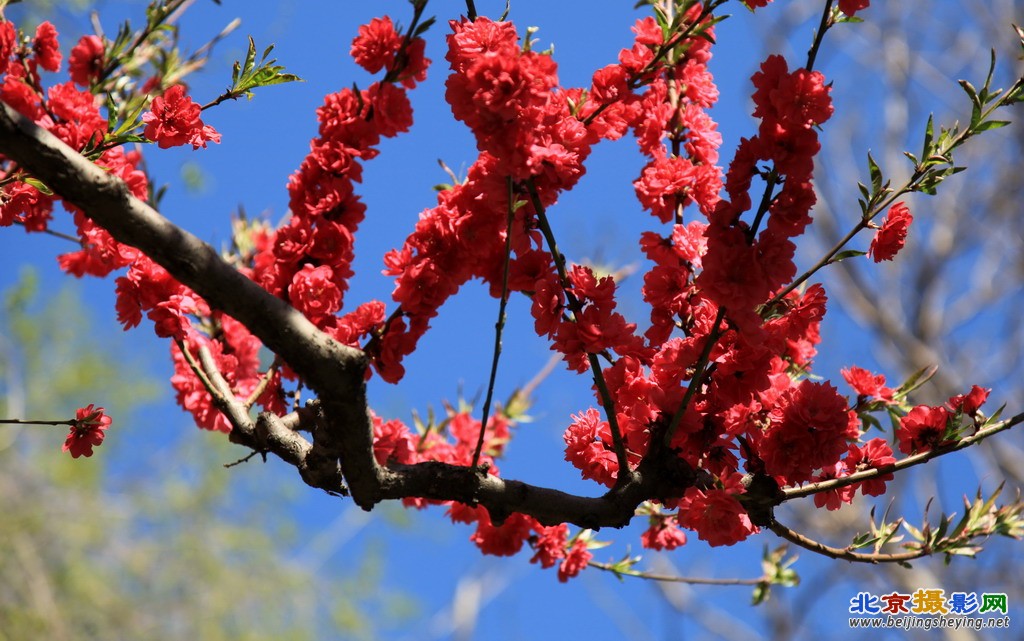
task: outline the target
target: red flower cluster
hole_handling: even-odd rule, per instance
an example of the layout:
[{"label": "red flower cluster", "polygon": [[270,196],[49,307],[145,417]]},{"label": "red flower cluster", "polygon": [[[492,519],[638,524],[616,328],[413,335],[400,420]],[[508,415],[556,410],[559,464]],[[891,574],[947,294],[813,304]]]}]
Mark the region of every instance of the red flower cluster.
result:
[{"label": "red flower cluster", "polygon": [[[325,97],[324,104],[317,111],[320,135],[311,141],[311,150],[295,174],[290,177],[288,187],[291,215],[287,225],[263,240],[252,264],[251,277],[268,291],[284,298],[337,340],[355,347],[361,338],[380,328],[384,321],[384,304],[373,301],[340,318],[336,314],[342,309],[354,258],[354,235],[366,212],[355,191],[354,184],[362,179],[361,161],[375,158],[381,137],[393,137],[408,130],[412,123],[412,109],[405,89],[390,81],[375,82],[366,90],[347,88]],[[385,68],[408,88],[423,80],[430,61],[423,57],[424,41],[413,38],[402,50],[403,40],[388,17],[361,27],[350,51],[360,65],[372,72]]]},{"label": "red flower cluster", "polygon": [[70,452],[73,458],[78,458],[82,456],[88,457],[92,456],[94,447],[100,445],[105,437],[105,433],[112,421],[111,417],[105,415],[104,407],[94,408],[93,404],[76,410],[76,416],[63,446],[62,451]]},{"label": "red flower cluster", "polygon": [[[47,21],[38,27],[29,48],[17,47],[18,33],[11,21],[0,22],[0,74],[4,74],[0,86],[0,99],[74,148],[80,150],[99,142],[108,131],[107,120],[100,112],[100,103],[94,95],[68,82],[44,88],[39,70],[58,72],[63,57],[59,48],[57,30]],[[102,276],[130,264],[138,255],[136,250],[116,243],[106,231],[96,226],[77,209],[65,203],[65,208],[72,213],[81,241],[82,250],[65,254],[59,258],[62,269],[76,276],[87,274]],[[28,233],[47,231],[55,204],[61,199],[25,182],[15,181],[0,189],[0,227],[20,223]],[[137,168],[142,158],[137,152],[126,152],[120,148],[112,148],[103,152],[96,162],[124,181],[135,196],[144,199],[148,196],[148,182],[144,173]],[[76,67],[83,58],[73,52],[71,59],[72,77],[77,76]],[[95,46],[102,57],[102,42],[94,36]]]}]

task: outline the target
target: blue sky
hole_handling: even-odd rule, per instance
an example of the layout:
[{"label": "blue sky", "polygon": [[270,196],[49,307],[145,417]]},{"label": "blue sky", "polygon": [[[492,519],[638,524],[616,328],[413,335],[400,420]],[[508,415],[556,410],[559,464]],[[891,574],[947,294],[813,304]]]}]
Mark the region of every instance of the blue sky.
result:
[{"label": "blue sky", "polygon": [[[203,117],[223,135],[222,144],[195,152],[184,148],[146,155],[154,183],[171,185],[161,211],[171,220],[218,246],[229,237],[229,215],[240,207],[277,223],[287,212],[286,177],[299,165],[316,130],[315,111],[324,94],[355,83],[365,86],[374,80],[350,61],[346,51],[358,25],[383,12],[404,23],[411,13],[406,2],[223,2],[198,1],[181,23],[185,46],[199,46],[237,15],[243,19],[239,31],[218,47],[208,69],[191,78],[192,95],[201,103],[213,98],[229,84],[231,62],[244,55],[245,35],[253,35],[258,48],[274,42],[278,61],[306,82],[258,90],[254,100],[222,104]],[[363,526],[349,503],[310,491],[281,464],[236,467],[238,474],[294,483],[299,487],[287,516],[298,519],[301,540],[294,552],[298,560],[321,559],[324,573],[342,575],[374,544],[381,543],[387,566],[383,585],[414,594],[427,614],[449,605],[460,581],[477,575],[498,594],[482,608],[477,635],[494,640],[580,635],[590,639],[694,638],[700,613],[727,612],[752,631],[763,630],[763,612],[748,609],[749,588],[697,588],[690,591],[689,615],[674,613],[652,584],[634,580],[620,582],[593,569],[568,585],[557,584],[554,573],[529,565],[526,552],[513,559],[483,559],[467,540],[470,530],[428,514],[414,516],[411,527],[394,527],[378,516]],[[391,282],[380,274],[383,252],[400,245],[421,211],[434,203],[432,186],[448,180],[436,161],[441,159],[459,174],[477,157],[471,134],[452,118],[443,98],[445,22],[465,10],[463,3],[434,0],[426,12],[439,18],[429,33],[427,55],[434,60],[427,82],[412,93],[416,124],[410,133],[382,143],[380,157],[367,164],[359,191],[370,209],[356,241],[356,275],[346,299],[350,307],[375,297],[389,302]],[[496,301],[475,281],[445,306],[420,348],[406,363],[409,374],[399,387],[372,382],[370,401],[379,414],[409,419],[409,412],[482,392],[488,371]],[[639,210],[631,184],[644,163],[630,140],[599,145],[577,190],[565,195],[550,216],[568,257],[624,265],[638,260],[636,241],[641,230],[654,229],[657,221]],[[626,2],[596,4],[513,0],[511,18],[519,27],[538,26],[539,49],[553,43],[563,86],[586,85],[593,70],[615,60],[618,50],[630,44],[630,24],[642,14]],[[593,404],[588,382],[559,368],[539,391],[532,422],[521,426],[502,466],[504,476],[594,493],[563,460],[561,435],[570,414]],[[739,138],[755,131],[749,115],[749,77],[763,56],[758,24],[737,4],[734,17],[721,25],[712,68],[722,96],[713,113],[723,134],[722,160],[727,163]],[[551,352],[534,334],[526,303],[512,300],[496,394],[501,399],[542,369]],[[866,574],[848,575],[848,565],[799,564],[811,584],[789,595],[815,604],[808,617],[823,627],[844,619],[848,601]],[[732,549],[711,550],[696,539],[669,559],[686,575],[757,576],[762,546],[779,544],[770,533]],[[48,288],[64,282],[51,256],[69,249],[57,239],[5,229],[0,244],[9,264],[34,263]],[[849,321],[834,316],[825,327],[825,339],[842,337],[840,351],[823,354],[818,365],[830,374],[866,350]],[[108,332],[119,332],[114,318],[112,281],[81,281],[91,313]],[[132,348],[146,355],[157,377],[169,377],[167,349],[146,325],[125,336]],[[187,438],[219,438],[196,430],[168,398],[143,413]],[[109,34],[125,16],[138,22],[143,2],[99,2],[100,15]],[[641,530],[601,533],[619,544],[597,554],[599,561],[621,557]],[[627,280],[622,308],[627,317],[645,323],[638,297],[640,277]],[[386,638],[426,639],[436,621],[428,619]],[[66,48],[82,30],[82,21],[64,17],[58,23]],[[181,176],[198,168],[204,180],[201,190],[185,190]],[[477,0],[479,13],[497,17],[505,2]],[[14,280],[14,269],[0,274],[0,289]],[[351,537],[331,538],[350,527]],[[344,544],[318,548],[332,539]],[[70,220],[54,226],[70,231]]]}]

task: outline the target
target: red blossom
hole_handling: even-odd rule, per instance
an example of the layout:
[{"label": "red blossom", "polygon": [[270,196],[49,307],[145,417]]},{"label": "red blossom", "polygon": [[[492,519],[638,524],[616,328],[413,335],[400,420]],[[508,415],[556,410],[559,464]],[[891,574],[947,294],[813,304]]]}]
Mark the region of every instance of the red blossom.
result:
[{"label": "red blossom", "polygon": [[567,553],[564,559],[559,566],[558,573],[558,580],[563,583],[568,581],[568,579],[576,576],[586,567],[593,556],[589,551],[586,542],[582,539],[577,539]]},{"label": "red blossom", "polygon": [[205,148],[207,142],[219,143],[222,137],[213,127],[204,124],[200,116],[203,109],[186,94],[185,86],[179,84],[169,88],[160,96],[154,98],[150,111],[143,115],[142,120],[146,125],[144,132],[145,137],[157,143],[161,149],[189,144],[195,149],[201,147]]},{"label": "red blossom", "polygon": [[974,416],[986,401],[991,391],[990,389],[981,388],[980,386],[974,385],[970,391],[965,395],[958,395],[949,399],[949,405],[955,411],[960,411],[964,414],[970,416]]},{"label": "red blossom", "polygon": [[7,72],[9,63],[17,42],[17,30],[12,22],[4,20],[0,22],[0,74]]},{"label": "red blossom", "polygon": [[70,452],[73,458],[78,458],[82,456],[90,457],[93,453],[93,448],[103,442],[105,435],[105,431],[110,426],[112,419],[104,414],[105,409],[101,407],[95,409],[93,403],[87,406],[76,410],[76,417],[63,446],[62,451]]},{"label": "red blossom", "polygon": [[368,23],[359,27],[358,34],[352,43],[350,54],[356,63],[371,73],[376,73],[386,67],[390,68],[401,45],[402,37],[395,29],[391,17],[385,16],[381,18],[374,18]]},{"label": "red blossom", "polygon": [[326,317],[333,314],[341,308],[342,292],[333,280],[334,272],[329,266],[322,265],[318,267],[307,264],[295,274],[289,289],[289,299],[293,306],[302,312],[314,323],[322,323]]},{"label": "red blossom", "polygon": [[[824,507],[831,511],[837,510],[845,503],[851,503],[856,491],[856,485],[847,485],[814,494],[814,505],[819,508]],[[844,462],[837,462],[832,465],[824,467],[819,474],[812,476],[811,481],[816,482],[840,478],[848,476],[850,472]]]},{"label": "red blossom", "polygon": [[855,366],[841,370],[842,376],[850,386],[857,394],[866,398],[872,398],[892,404],[894,390],[886,386],[886,377],[881,374],[875,375],[865,369]]},{"label": "red blossom", "polygon": [[896,432],[900,451],[906,454],[928,451],[951,442],[944,438],[946,433],[947,423],[950,416],[949,411],[942,407],[917,406],[900,420],[900,425]]},{"label": "red blossom", "polygon": [[72,81],[81,86],[87,87],[98,78],[103,68],[104,56],[104,45],[102,39],[95,35],[87,35],[82,37],[76,45],[71,50],[69,60],[69,71]]},{"label": "red blossom", "polygon": [[59,68],[62,57],[57,39],[58,33],[55,27],[48,20],[38,25],[33,42],[33,51],[40,66],[44,69],[51,72],[56,72]]},{"label": "red blossom", "polygon": [[858,12],[868,7],[870,3],[870,0],[838,0],[838,6],[841,12],[848,16],[853,17]]},{"label": "red blossom", "polygon": [[752,524],[746,511],[737,499],[730,492],[720,489],[701,490],[695,487],[689,487],[679,505],[679,521],[681,525],[697,532],[699,538],[712,546],[729,546],[745,539],[759,529]]},{"label": "red blossom", "polygon": [[651,526],[641,535],[641,544],[644,548],[656,550],[672,550],[686,544],[687,540],[686,534],[676,524],[674,519],[653,517]]},{"label": "red blossom", "polygon": [[407,427],[399,420],[384,421],[375,415],[372,417],[373,429],[373,453],[379,465],[386,466],[392,463],[409,464],[415,462],[416,452],[414,440]]},{"label": "red blossom", "polygon": [[[887,441],[882,438],[875,438],[870,440],[862,446],[851,445],[847,456],[844,462],[849,473],[890,465],[896,462],[892,449]],[[886,482],[893,480],[893,473],[888,473],[863,481],[858,484],[864,496],[880,496],[886,492]]]},{"label": "red blossom", "polygon": [[538,534],[531,544],[536,553],[531,559],[531,563],[539,563],[542,568],[550,568],[566,557],[565,548],[568,532],[568,525],[564,524],[548,527],[538,526],[534,528]]},{"label": "red blossom", "polygon": [[904,246],[908,230],[913,218],[909,210],[903,202],[898,202],[891,207],[886,218],[881,227],[876,233],[870,245],[869,252],[876,263],[888,260],[892,260],[895,256]]},{"label": "red blossom", "polygon": [[482,515],[478,522],[477,529],[470,538],[480,549],[483,554],[499,556],[510,556],[520,551],[536,521],[530,517],[519,513],[512,513],[501,526],[494,526],[486,510],[482,508]]},{"label": "red blossom", "polygon": [[786,390],[769,413],[769,426],[763,435],[758,435],[756,448],[769,474],[781,477],[791,484],[808,480],[814,471],[834,464],[847,449],[848,441],[857,436],[858,422],[854,413],[847,410],[847,402],[831,384],[806,381]]},{"label": "red blossom", "polygon": [[601,420],[600,413],[595,409],[591,408],[572,417],[574,421],[562,436],[566,444],[565,459],[581,470],[584,478],[592,479],[609,487],[613,485],[618,473],[618,466],[614,452],[610,449],[611,441],[610,427],[606,421]]}]

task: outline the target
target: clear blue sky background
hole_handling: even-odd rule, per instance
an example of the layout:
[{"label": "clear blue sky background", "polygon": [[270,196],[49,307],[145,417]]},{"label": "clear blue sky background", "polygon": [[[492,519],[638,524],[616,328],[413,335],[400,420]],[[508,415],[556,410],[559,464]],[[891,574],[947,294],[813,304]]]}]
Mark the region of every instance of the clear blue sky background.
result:
[{"label": "clear blue sky background", "polygon": [[[411,526],[397,527],[376,515],[365,525],[349,503],[308,490],[286,466],[275,463],[237,467],[237,474],[297,485],[289,518],[298,518],[297,562],[321,563],[324,574],[342,577],[376,544],[387,562],[382,588],[403,590],[417,597],[424,618],[386,638],[417,639],[435,636],[436,614],[450,604],[459,579],[480,576],[494,594],[486,594],[476,635],[496,641],[577,636],[593,640],[627,638],[686,639],[696,631],[693,616],[726,612],[753,633],[764,630],[764,610],[749,610],[749,588],[699,588],[690,590],[689,616],[675,613],[649,582],[616,579],[592,569],[568,585],[558,584],[554,573],[528,564],[529,553],[503,560],[483,559],[468,540],[469,528],[449,525],[436,511],[414,516]],[[358,25],[384,12],[405,24],[411,13],[406,2],[224,2],[222,6],[199,0],[181,23],[185,48],[198,46],[238,15],[243,26],[216,50],[210,68],[191,78],[192,94],[201,103],[213,98],[229,84],[231,62],[244,55],[245,35],[252,34],[259,48],[274,42],[279,61],[307,82],[258,90],[255,100],[223,104],[204,116],[223,136],[222,143],[197,152],[181,149],[146,154],[155,183],[171,185],[161,211],[173,221],[218,246],[229,237],[229,217],[239,206],[277,222],[287,213],[286,178],[301,162],[316,131],[315,110],[325,94],[355,83],[365,86],[374,80],[351,62],[346,53]],[[370,210],[357,238],[356,278],[346,299],[350,307],[375,297],[390,302],[391,281],[380,274],[382,253],[400,245],[422,210],[434,204],[433,185],[448,181],[436,162],[440,158],[461,175],[477,155],[470,133],[452,118],[444,97],[446,21],[466,9],[460,2],[434,0],[427,11],[439,20],[428,34],[428,56],[434,60],[427,82],[412,93],[416,124],[412,132],[382,144],[380,157],[366,165],[361,193]],[[408,377],[398,387],[372,382],[370,400],[379,414],[408,420],[410,412],[483,391],[490,360],[495,302],[476,281],[445,306],[419,350],[407,360]],[[577,190],[565,196],[551,214],[557,235],[569,257],[622,265],[636,261],[638,233],[658,224],[636,204],[631,184],[643,163],[631,139],[599,145]],[[631,23],[642,14],[628,2],[589,3],[513,0],[511,18],[520,30],[538,25],[539,49],[553,43],[563,86],[587,85],[594,69],[614,61],[619,49],[631,43]],[[562,434],[570,414],[593,404],[588,382],[559,368],[536,396],[535,421],[520,427],[502,467],[504,476],[595,493],[563,460]],[[740,137],[755,132],[749,113],[749,77],[763,55],[758,23],[737,3],[733,18],[721,25],[712,67],[722,98],[713,113],[724,136],[722,163],[728,162]],[[844,634],[847,600],[867,583],[864,574],[850,575],[847,564],[821,564],[805,559],[798,566],[810,583],[788,595],[809,603],[805,615],[816,627],[844,623],[828,633],[834,639]],[[496,394],[502,399],[543,367],[551,352],[535,334],[525,301],[513,299]],[[732,549],[711,549],[696,540],[670,557],[684,575],[757,577],[761,548],[779,544],[770,533]],[[5,229],[0,244],[8,266],[31,262],[40,270],[45,288],[58,288],[64,281],[51,257],[69,248],[54,238]],[[182,437],[198,439],[222,438],[196,431],[169,397],[135,417],[158,445]],[[825,328],[826,338],[844,338],[818,361],[828,375],[866,351],[848,321],[833,317]],[[132,350],[144,355],[158,378],[169,377],[167,349],[146,324],[125,336]],[[119,331],[114,318],[112,282],[82,281],[93,315],[107,336]],[[108,34],[125,16],[138,23],[143,2],[98,2]],[[639,300],[639,276],[624,284],[623,313],[644,325],[647,321]],[[596,554],[600,561],[620,558],[642,529],[600,534],[620,543]],[[66,15],[57,23],[67,47],[85,26]],[[205,185],[197,191],[184,189],[182,175],[198,166]],[[479,13],[497,17],[505,2],[477,0]],[[113,452],[126,447],[115,427],[109,434]],[[0,273],[0,289],[14,280],[15,268]],[[809,25],[797,37],[802,52],[811,38]],[[55,228],[71,230],[70,221],[59,216]],[[283,517],[267,513],[268,524]]]}]

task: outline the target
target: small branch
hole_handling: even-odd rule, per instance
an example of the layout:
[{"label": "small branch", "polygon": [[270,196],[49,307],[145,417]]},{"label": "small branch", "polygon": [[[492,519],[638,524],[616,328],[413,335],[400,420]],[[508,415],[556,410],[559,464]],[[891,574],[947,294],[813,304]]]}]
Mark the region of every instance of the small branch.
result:
[{"label": "small branch", "polygon": [[246,456],[233,462],[224,464],[223,467],[226,468],[231,468],[242,464],[247,462],[253,458],[262,453],[258,450],[254,450]]},{"label": "small branch", "polygon": [[589,561],[588,565],[597,569],[613,573],[617,576],[628,576],[661,582],[682,583],[694,585],[741,586],[749,586],[769,582],[769,578],[763,576],[758,578],[747,579],[741,578],[724,579],[699,577],[687,577],[676,575],[653,573],[629,569],[618,568],[611,564]]},{"label": "small branch", "polygon": [[267,371],[264,375],[260,382],[247,399],[244,406],[247,410],[252,408],[266,390],[281,364],[280,360],[276,355],[273,361]]},{"label": "small branch", "polygon": [[220,394],[219,389],[214,385],[205,372],[188,349],[184,341],[176,340],[176,344],[190,368],[200,381],[204,387],[216,403]]},{"label": "small branch", "polygon": [[832,10],[833,0],[827,0],[824,8],[818,28],[815,33],[814,39],[808,52],[807,63],[805,67],[808,71],[812,70],[815,63],[817,54],[823,39],[824,35],[833,24],[832,19]]},{"label": "small branch", "polygon": [[748,244],[752,244],[762,221],[769,210],[774,199],[773,192],[778,180],[778,174],[773,166],[766,180],[766,184],[759,207],[751,226],[747,233],[747,240]]},{"label": "small branch", "polygon": [[466,0],[467,12],[467,19],[471,21],[475,21],[477,17],[477,12],[474,0]]},{"label": "small branch", "polygon": [[725,317],[726,311],[725,307],[720,307],[711,331],[707,337],[701,354],[695,366],[695,374],[690,380],[684,397],[676,411],[673,415],[669,426],[665,433],[664,442],[667,446],[670,443],[686,409],[699,388],[703,385],[708,369],[710,354],[722,333],[719,328]]},{"label": "small branch", "polygon": [[1007,429],[1024,422],[1024,413],[1020,413],[949,445],[906,457],[893,464],[865,470],[846,476],[801,486],[783,489],[783,501],[806,497],[815,494],[843,487],[919,465],[941,456],[967,448]]},{"label": "small branch", "polygon": [[78,422],[75,420],[54,421],[38,420],[10,419],[0,419],[0,424],[23,425],[63,426],[73,426]]},{"label": "small branch", "polygon": [[800,547],[831,558],[855,562],[876,564],[883,563],[901,563],[931,555],[932,551],[926,547],[916,550],[898,553],[885,554],[877,553],[860,553],[854,552],[849,548],[836,548],[811,539],[783,525],[777,521],[773,521],[769,526],[770,530],[782,538]]},{"label": "small branch", "polygon": [[513,230],[512,226],[515,209],[515,202],[512,177],[508,176],[506,180],[507,186],[507,215],[502,290],[499,305],[498,318],[495,325],[495,338],[489,380],[482,415],[482,421],[478,438],[472,459],[471,467],[475,469],[478,465],[487,427],[487,423],[492,403],[498,365],[502,347],[502,335],[506,318],[506,309],[508,298],[508,287],[510,267],[511,242]]},{"label": "small branch", "polygon": [[[47,228],[41,231],[47,234],[58,238],[72,242],[81,247],[81,238],[53,230]],[[25,226],[22,221],[15,220],[14,223],[20,226]]]},{"label": "small branch", "polygon": [[[827,252],[818,262],[781,290],[764,305],[769,308],[805,282],[818,271],[831,263],[832,259],[843,249],[848,242],[862,230],[867,227],[870,217],[863,217],[854,227]],[[881,211],[881,206],[875,212]]]},{"label": "small branch", "polygon": [[412,3],[414,11],[412,20],[403,37],[403,40],[395,56],[393,68],[389,69],[382,82],[396,82],[408,64],[408,46],[412,41],[427,5],[428,0],[413,0]]},{"label": "small branch", "polygon": [[[546,211],[541,201],[532,176],[526,183],[531,201],[538,217],[538,223],[552,254],[559,275],[562,288],[572,311],[574,320],[578,323],[579,316],[582,311],[582,306],[571,290],[565,263],[565,257],[559,251],[552,229],[546,216]],[[630,476],[630,472],[624,439],[618,424],[614,406],[602,370],[595,354],[588,353],[588,359],[592,372],[610,428],[619,469],[618,483]]]}]

